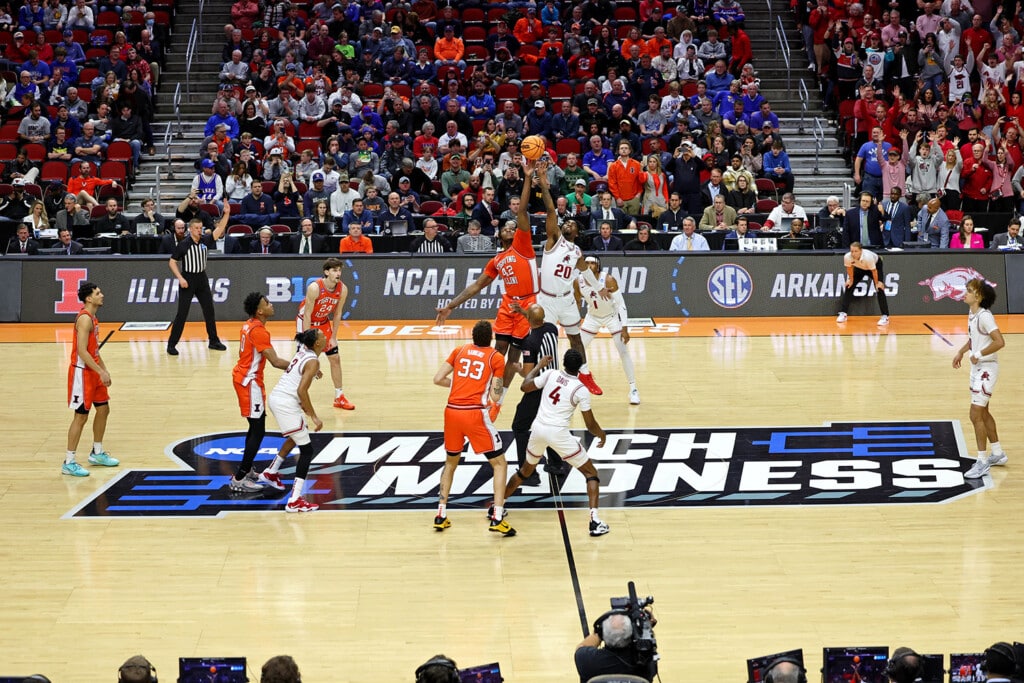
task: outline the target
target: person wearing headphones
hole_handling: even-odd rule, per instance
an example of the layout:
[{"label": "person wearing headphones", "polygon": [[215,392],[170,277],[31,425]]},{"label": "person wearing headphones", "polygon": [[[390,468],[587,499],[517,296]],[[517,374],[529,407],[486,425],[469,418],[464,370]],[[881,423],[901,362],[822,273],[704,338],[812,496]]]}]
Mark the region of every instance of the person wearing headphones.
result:
[{"label": "person wearing headphones", "polygon": [[301,675],[297,664],[291,656],[285,655],[279,655],[271,658],[264,663],[261,670],[260,683],[301,683]]},{"label": "person wearing headphones", "polygon": [[912,649],[905,647],[900,647],[894,650],[885,670],[886,677],[893,683],[912,683],[921,679],[924,673],[924,658]]},{"label": "person wearing headphones", "polygon": [[763,683],[807,683],[806,671],[797,660],[786,657],[782,657],[773,661],[762,673],[762,679]]},{"label": "person wearing headphones", "polygon": [[997,642],[985,650],[981,663],[981,669],[985,676],[986,683],[1009,683],[1015,679],[1019,679],[1017,658],[1013,646],[1006,642]]},{"label": "person wearing headphones", "polygon": [[[633,643],[633,624],[626,612],[614,610],[601,616],[594,625],[594,631],[581,641],[575,651],[574,659],[581,683],[585,683],[596,676],[608,674],[636,676],[651,682],[658,671],[656,661],[642,662],[638,661],[638,654]],[[652,618],[652,626],[657,622]],[[599,647],[603,641],[604,647]]]},{"label": "person wearing headphones", "polygon": [[118,670],[118,679],[119,683],[157,683],[156,669],[143,655],[137,655],[127,659]]},{"label": "person wearing headphones", "polygon": [[459,683],[460,678],[457,666],[453,660],[442,654],[433,657],[415,670],[416,683]]}]

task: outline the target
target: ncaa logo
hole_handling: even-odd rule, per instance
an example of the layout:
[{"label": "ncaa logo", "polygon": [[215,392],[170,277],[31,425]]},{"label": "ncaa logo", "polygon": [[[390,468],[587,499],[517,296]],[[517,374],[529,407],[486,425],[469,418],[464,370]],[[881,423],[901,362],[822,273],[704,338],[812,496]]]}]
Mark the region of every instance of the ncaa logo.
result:
[{"label": "ncaa logo", "polygon": [[748,272],[739,265],[728,263],[717,267],[709,274],[707,286],[710,298],[719,306],[728,309],[733,309],[741,307],[749,301],[753,291],[752,279]]}]

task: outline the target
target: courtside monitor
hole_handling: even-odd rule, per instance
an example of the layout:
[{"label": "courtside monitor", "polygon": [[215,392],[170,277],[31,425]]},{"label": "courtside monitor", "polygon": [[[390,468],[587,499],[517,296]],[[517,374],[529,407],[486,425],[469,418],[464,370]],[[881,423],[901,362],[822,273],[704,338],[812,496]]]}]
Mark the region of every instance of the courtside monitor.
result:
[{"label": "courtside monitor", "polygon": [[459,670],[460,683],[502,683],[503,679],[501,675],[499,663],[494,663],[477,666]]},{"label": "courtside monitor", "polygon": [[921,679],[921,683],[944,683],[945,679],[944,654],[922,654],[923,662],[923,671]]},{"label": "courtside monitor", "polygon": [[978,652],[976,653],[950,653],[949,679],[950,683],[980,683],[985,681],[985,675],[981,670],[980,664],[985,653]]},{"label": "courtside monitor", "polygon": [[788,651],[747,659],[748,683],[761,683],[764,679],[767,667],[773,662],[780,659],[789,659],[797,661],[805,669],[802,648]]},{"label": "courtside monitor", "polygon": [[232,658],[217,658],[179,658],[179,674],[178,683],[246,683],[248,679],[246,673],[246,658],[242,657]]},{"label": "courtside monitor", "polygon": [[855,647],[823,648],[823,683],[888,683],[885,674],[890,649],[886,647]]}]

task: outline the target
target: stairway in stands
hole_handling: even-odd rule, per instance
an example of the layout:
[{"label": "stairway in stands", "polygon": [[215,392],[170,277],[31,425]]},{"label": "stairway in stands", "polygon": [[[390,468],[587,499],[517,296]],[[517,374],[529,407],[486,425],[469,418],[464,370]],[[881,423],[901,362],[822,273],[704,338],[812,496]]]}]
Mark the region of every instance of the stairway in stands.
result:
[{"label": "stairway in stands", "polygon": [[[227,3],[207,2],[200,29],[197,3],[179,3],[165,70],[162,75],[153,128],[157,154],[153,157],[143,155],[128,209],[131,214],[139,211],[139,203],[144,197],[155,196],[159,185],[158,210],[165,216],[173,216],[177,204],[186,196],[195,173],[193,164],[198,157],[205,124],[212,112],[212,106],[217,92],[221,50],[225,40],[223,26],[230,21]],[[186,52],[194,21],[197,37],[190,75],[186,73]],[[175,110],[175,90],[180,85],[180,100]],[[172,134],[169,144],[165,141],[168,123]],[[159,184],[156,177],[159,168]]]},{"label": "stairway in stands", "polygon": [[[750,36],[756,69],[761,84],[760,93],[772,103],[772,110],[780,117],[780,128],[794,172],[797,201],[810,213],[824,205],[825,198],[833,194],[842,197],[843,183],[850,181],[851,172],[844,162],[835,134],[835,123],[825,115],[815,73],[807,70],[808,62],[801,35],[786,3],[749,0],[743,4],[747,32]],[[782,32],[789,48],[790,70],[788,71],[778,36]]]}]

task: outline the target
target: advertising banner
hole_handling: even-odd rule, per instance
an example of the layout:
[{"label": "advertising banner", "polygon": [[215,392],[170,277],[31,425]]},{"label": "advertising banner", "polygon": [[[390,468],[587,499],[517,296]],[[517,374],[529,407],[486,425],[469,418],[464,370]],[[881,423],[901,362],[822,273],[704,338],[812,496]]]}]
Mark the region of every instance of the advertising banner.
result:
[{"label": "advertising banner", "polygon": [[[841,254],[828,252],[760,253],[724,252],[691,254],[602,255],[602,266],[615,276],[633,317],[719,317],[835,315],[846,280]],[[22,261],[20,321],[45,322],[69,319],[79,308],[76,294],[79,283],[88,278],[101,286],[106,294],[104,319],[120,321],[170,321],[175,315],[179,290],[164,257],[94,257],[69,264],[68,260],[42,258]],[[424,320],[480,276],[487,259],[479,256],[390,256],[346,257],[343,278],[351,290],[342,315],[346,320]],[[892,315],[962,313],[965,282],[980,276],[994,284],[999,295],[994,313],[1008,312],[1006,260],[1016,256],[990,252],[884,253],[883,278]],[[320,259],[259,256],[211,258],[208,269],[218,320],[242,320],[242,302],[249,291],[262,291],[279,307],[280,315],[291,315],[289,304],[299,304],[308,283],[322,275]],[[496,312],[502,289],[499,280],[454,312],[455,319],[488,318]],[[851,315],[874,314],[878,311],[873,290],[866,281],[857,283]],[[190,320],[202,320],[199,306],[192,307]],[[0,308],[5,320],[17,320],[20,316]],[[1018,293],[1024,273],[1017,273]]]}]

